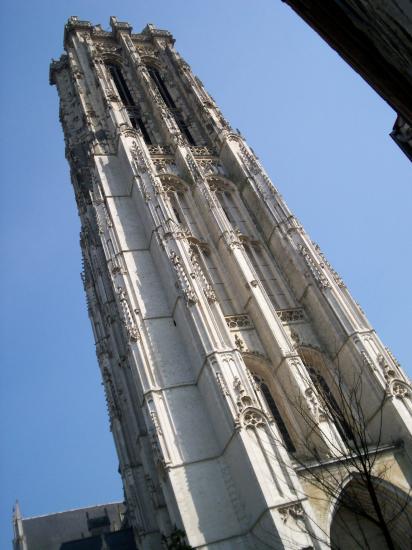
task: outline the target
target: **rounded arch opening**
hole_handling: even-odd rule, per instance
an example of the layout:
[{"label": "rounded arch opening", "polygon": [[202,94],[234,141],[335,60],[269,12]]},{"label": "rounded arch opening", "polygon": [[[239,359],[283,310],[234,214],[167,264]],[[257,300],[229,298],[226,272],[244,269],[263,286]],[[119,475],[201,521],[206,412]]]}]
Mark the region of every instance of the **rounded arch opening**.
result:
[{"label": "rounded arch opening", "polygon": [[[410,495],[389,481],[375,477],[370,477],[371,486],[368,485],[368,480],[363,479],[358,473],[348,477],[342,485],[341,490],[334,502],[331,512],[330,535],[331,547],[335,549],[358,548],[368,548],[382,550],[390,548],[384,532],[388,533],[393,545],[397,549],[410,548],[412,544],[412,504]],[[375,496],[377,505],[373,502]]]}]

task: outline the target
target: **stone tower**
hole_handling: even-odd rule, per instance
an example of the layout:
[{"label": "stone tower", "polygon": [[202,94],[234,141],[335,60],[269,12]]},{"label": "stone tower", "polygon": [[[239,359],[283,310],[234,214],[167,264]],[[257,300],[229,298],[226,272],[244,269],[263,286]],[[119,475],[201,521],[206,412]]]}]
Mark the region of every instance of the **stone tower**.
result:
[{"label": "stone tower", "polygon": [[[212,549],[327,548],[329,536],[343,536],[333,519],[340,515],[344,492],[361,493],[353,453],[358,431],[363,431],[371,450],[376,464],[390,473],[384,481],[374,472],[382,496],[406,494],[410,474],[411,386],[389,351],[384,347],[343,282],[294,217],[244,139],[233,131],[199,80],[174,48],[171,34],[149,25],[138,35],[128,25],[111,18],[111,33],[71,16],[64,30],[65,55],[51,64],[51,83],[57,85],[68,160],[81,222],[81,244],[84,261],[83,279],[130,518],[139,548],[160,549],[162,535],[169,536],[177,526],[191,547]],[[335,475],[335,497],[308,479],[315,470]],[[408,532],[403,522],[396,526],[401,537]],[[364,390],[353,393],[353,380]]]}]

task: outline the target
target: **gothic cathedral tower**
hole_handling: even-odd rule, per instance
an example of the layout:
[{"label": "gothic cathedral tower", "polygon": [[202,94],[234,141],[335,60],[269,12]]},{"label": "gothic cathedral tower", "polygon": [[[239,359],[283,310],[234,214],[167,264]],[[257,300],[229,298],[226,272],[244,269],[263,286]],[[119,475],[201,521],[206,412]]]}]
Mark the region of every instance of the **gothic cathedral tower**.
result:
[{"label": "gothic cathedral tower", "polygon": [[[329,537],[344,536],[335,523],[346,490],[352,497],[359,488],[357,459],[373,448],[377,493],[387,499],[406,494],[411,473],[412,389],[391,353],[384,347],[343,282],[294,217],[244,139],[233,131],[199,80],[174,48],[171,34],[148,25],[141,34],[132,34],[130,26],[111,17],[111,33],[72,16],[65,27],[65,54],[51,65],[51,83],[58,87],[67,155],[81,222],[81,244],[84,261],[83,279],[129,513],[138,545],[144,549],[160,549],[162,535],[168,536],[177,525],[191,547],[204,549],[329,548]],[[310,479],[314,471],[333,473],[336,498]],[[408,529],[397,519],[397,537],[407,536]],[[353,459],[361,437],[363,433],[363,451]],[[378,466],[386,467],[387,479],[381,479]]]}]

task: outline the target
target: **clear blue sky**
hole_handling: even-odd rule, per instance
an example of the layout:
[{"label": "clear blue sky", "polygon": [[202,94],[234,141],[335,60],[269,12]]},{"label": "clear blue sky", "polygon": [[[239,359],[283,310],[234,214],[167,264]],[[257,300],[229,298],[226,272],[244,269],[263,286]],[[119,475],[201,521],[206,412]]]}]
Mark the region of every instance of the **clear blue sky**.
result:
[{"label": "clear blue sky", "polygon": [[43,514],[123,498],[80,277],[79,226],[58,117],[57,91],[48,84],[48,62],[62,53],[63,26],[71,14],[107,27],[110,14],[130,22],[138,33],[149,21],[174,33],[177,48],[192,66],[234,127],[239,127],[293,210],[345,281],[386,343],[406,368],[411,364],[410,330],[412,309],[410,285],[411,261],[411,194],[410,163],[388,136],[395,118],[394,112],[336,54],[280,0],[206,0],[109,1],[105,0],[40,0],[36,2],[17,0],[2,5],[1,160],[1,284],[2,292],[0,405],[1,409],[0,548],[11,548],[11,511],[14,500],[19,498],[24,516]]}]

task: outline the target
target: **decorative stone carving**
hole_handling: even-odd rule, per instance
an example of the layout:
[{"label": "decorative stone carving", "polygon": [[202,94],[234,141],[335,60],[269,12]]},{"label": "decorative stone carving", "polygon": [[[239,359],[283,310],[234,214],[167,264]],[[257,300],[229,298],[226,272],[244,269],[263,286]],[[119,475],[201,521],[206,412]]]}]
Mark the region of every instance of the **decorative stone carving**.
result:
[{"label": "decorative stone carving", "polygon": [[284,220],[279,222],[279,226],[282,231],[287,234],[288,234],[294,231],[302,232],[303,230],[302,226],[299,221],[295,216],[291,215],[288,218]]},{"label": "decorative stone carving", "polygon": [[[171,132],[171,138],[176,147],[186,147],[187,143],[185,139],[181,134],[180,131],[176,130],[177,131]],[[171,123],[176,126],[176,123],[173,117],[171,117]]]},{"label": "decorative stone carving", "polygon": [[[213,193],[214,193],[219,190],[222,186],[222,179],[213,175],[209,175],[206,179],[208,184],[209,190]],[[200,160],[199,164],[204,161]],[[217,165],[216,168],[217,170]]]},{"label": "decorative stone carving", "polygon": [[242,351],[247,351],[246,348],[244,341],[236,334],[235,335],[235,344],[239,351],[244,352]]},{"label": "decorative stone carving", "polygon": [[401,368],[401,364],[399,362],[388,347],[385,347],[385,349],[391,359],[396,366],[397,368]]},{"label": "decorative stone carving", "polygon": [[403,399],[407,397],[410,397],[411,388],[408,384],[401,380],[393,380],[390,384],[390,394],[395,397],[401,399]]},{"label": "decorative stone carving", "polygon": [[106,42],[100,42],[102,43],[97,43],[95,46],[97,52],[101,54],[116,54],[121,53],[121,47],[115,44]]},{"label": "decorative stone carving", "polygon": [[103,234],[104,233],[103,224],[101,219],[97,207],[94,212],[94,216],[96,224],[98,231],[99,234]]},{"label": "decorative stone carving", "polygon": [[149,57],[158,58],[159,56],[159,52],[155,48],[148,46],[138,46],[136,49],[140,56],[143,57]]},{"label": "decorative stone carving", "polygon": [[118,287],[117,291],[122,310],[123,316],[123,322],[128,334],[130,341],[135,342],[140,341],[140,334],[137,326],[134,321],[134,317],[132,313],[126,293],[125,289]]},{"label": "decorative stone carving", "polygon": [[238,249],[242,249],[243,245],[240,239],[241,234],[240,230],[236,228],[237,229],[227,230],[223,232],[223,238],[226,244],[230,250]]},{"label": "decorative stone carving", "polygon": [[363,364],[373,370],[376,370],[376,368],[373,363],[369,355],[366,351],[362,350],[360,353],[362,357]]},{"label": "decorative stone carving", "polygon": [[126,126],[122,126],[120,130],[120,133],[126,137],[136,138],[140,138],[141,137],[141,133],[137,129],[124,125]]},{"label": "decorative stone carving", "polygon": [[240,413],[248,407],[252,406],[253,400],[248,394],[242,382],[239,377],[235,377],[233,382],[233,386],[237,394],[237,406]]},{"label": "decorative stone carving", "polygon": [[206,146],[190,146],[190,149],[194,156],[215,156],[215,151],[212,149]]},{"label": "decorative stone carving", "polygon": [[[332,275],[333,278],[338,286],[338,287],[342,288],[346,288],[346,286],[342,279],[339,275],[330,264],[321,250],[318,244],[314,243],[313,244],[314,246],[316,251],[323,261],[323,264],[327,266]],[[323,267],[322,263],[321,266]]]},{"label": "decorative stone carving", "polygon": [[156,432],[159,436],[163,435],[158,418],[158,416],[156,412],[152,410],[151,412],[150,410],[150,415]]},{"label": "decorative stone carving", "polygon": [[322,289],[330,288],[330,283],[322,272],[323,264],[319,264],[311,255],[308,249],[304,245],[298,244],[298,249],[305,261],[308,267],[310,272],[318,284],[318,286]]},{"label": "decorative stone carving", "polygon": [[291,309],[277,310],[277,313],[280,319],[283,323],[291,323],[305,320],[304,310],[301,308],[293,308],[295,309]]},{"label": "decorative stone carving", "polygon": [[248,408],[242,413],[241,418],[241,422],[244,428],[248,429],[252,428],[253,429],[260,427],[263,427],[267,425],[267,420],[264,414],[260,410],[252,408]]},{"label": "decorative stone carving", "polygon": [[[212,159],[198,159],[197,163],[205,177],[208,176],[218,173],[218,165],[216,161]],[[211,186],[209,184],[209,188],[212,190]]]},{"label": "decorative stone carving", "polygon": [[118,256],[113,256],[110,261],[111,261],[111,273],[114,275],[122,272],[122,267],[117,257]]},{"label": "decorative stone carving", "polygon": [[106,225],[108,228],[112,228],[113,226],[113,224],[110,215],[108,211],[105,203],[104,202],[101,206],[101,207],[106,224]]},{"label": "decorative stone carving", "polygon": [[111,422],[115,419],[121,419],[121,411],[112,377],[108,368],[104,366],[103,371],[103,378],[105,393],[108,410]]},{"label": "decorative stone carving", "polygon": [[173,159],[169,158],[153,158],[153,163],[157,171],[165,173],[170,172],[175,172],[176,170],[176,165]]},{"label": "decorative stone carving", "polygon": [[184,224],[179,224],[170,218],[169,219],[161,222],[161,226],[163,230],[162,238],[166,241],[170,239],[181,240],[186,240],[192,236],[190,229]]},{"label": "decorative stone carving", "polygon": [[194,159],[192,155],[188,153],[185,158],[187,164],[192,177],[195,183],[199,183],[203,181],[203,178],[198,166]]},{"label": "decorative stone carving", "polygon": [[148,145],[148,150],[151,156],[157,156],[155,155],[162,156],[172,156],[173,154],[172,150],[171,150],[170,146],[166,145]]},{"label": "decorative stone carving", "polygon": [[99,359],[104,355],[108,355],[109,353],[109,349],[107,339],[107,337],[103,337],[98,341],[96,341],[96,354],[98,359]]},{"label": "decorative stone carving", "polygon": [[155,462],[155,463],[163,469],[166,465],[166,461],[164,457],[159,439],[159,437],[156,432],[155,430],[151,435],[150,440],[151,445]]},{"label": "decorative stone carving", "polygon": [[248,329],[254,328],[250,318],[247,314],[240,314],[238,315],[225,316],[225,320],[227,325],[231,330]]},{"label": "decorative stone carving", "polygon": [[215,292],[212,286],[209,282],[199,262],[199,254],[197,248],[194,246],[190,246],[190,257],[194,270],[194,272],[203,287],[203,291],[210,304],[217,301],[217,297]]},{"label": "decorative stone carving", "polygon": [[290,335],[292,340],[293,340],[295,347],[299,346],[301,344],[301,340],[299,335],[296,331],[292,329]]},{"label": "decorative stone carving", "polygon": [[[279,532],[279,545],[316,546],[316,524],[324,519],[310,500],[300,503],[302,488],[296,461],[276,446],[288,446],[278,422],[281,414],[286,428],[292,427],[297,441],[305,436],[308,450],[315,447],[323,459],[333,445],[338,454],[338,431],[333,428],[332,402],[304,367],[297,353],[321,337],[323,348],[340,362],[348,382],[358,366],[366,381],[383,383],[385,373],[387,397],[394,406],[384,407],[384,440],[408,425],[412,389],[374,334],[372,342],[364,340],[370,328],[363,319],[350,316],[352,301],[346,292],[337,291],[344,284],[317,247],[312,245],[261,167],[261,163],[239,134],[233,134],[218,109],[184,61],[175,64],[171,38],[152,28],[129,38],[130,29],[114,21],[114,32],[108,33],[73,19],[66,30],[66,55],[52,65],[52,82],[58,85],[61,102],[61,117],[82,228],[82,249],[85,257],[83,280],[122,474],[131,526],[140,537],[148,534],[147,544],[157,547],[162,529],[178,516],[188,529],[188,545],[213,545],[235,516],[238,520],[231,535],[239,546],[247,546],[254,510],[236,494],[257,494],[256,504],[262,512],[254,534]],[[311,305],[307,315],[302,307],[279,309],[278,322],[274,323],[262,294],[267,283],[252,268],[244,249],[248,244],[262,259],[262,273],[280,282],[286,296],[295,295]],[[151,137],[165,139],[166,144],[145,144],[141,131],[126,123],[126,109],[105,64],[117,62]],[[175,112],[168,108],[141,58],[155,60],[164,83],[186,122],[197,127],[193,138],[204,136],[206,145],[191,146],[176,124]],[[245,236],[226,219],[218,198],[231,187],[230,177],[239,192],[234,201],[244,218]],[[233,435],[232,422],[249,444],[236,446],[238,460],[236,477],[218,454]],[[268,460],[274,493],[285,496],[271,512],[262,485],[268,478]],[[299,275],[302,268],[313,287],[334,288],[332,308],[328,295],[306,293]],[[169,496],[165,503],[161,492],[162,476],[172,457],[175,471],[166,482]],[[261,387],[244,365],[256,366],[269,383]],[[210,523],[210,502],[225,502],[217,517]],[[227,296],[242,314],[225,316],[226,331],[218,304],[224,312],[232,311]],[[292,523],[303,518],[303,505],[307,511],[305,535],[292,536],[304,525]],[[260,252],[252,235],[265,235]],[[294,417],[293,403],[297,404],[306,420]],[[206,492],[202,479],[207,459],[208,485]],[[397,453],[382,453],[382,460],[396,460]],[[262,321],[255,328],[246,310]],[[253,460],[256,475],[248,476],[248,465]],[[204,252],[206,239],[211,242],[209,258]],[[201,495],[198,506],[192,507],[193,495]],[[154,515],[149,495],[160,511]],[[159,273],[163,260],[166,273]],[[180,182],[185,177],[190,188]]]},{"label": "decorative stone carving", "polygon": [[381,354],[379,354],[377,358],[378,362],[378,363],[382,369],[386,382],[389,383],[394,378],[395,378],[397,373],[395,368],[392,367],[387,361],[385,357]]},{"label": "decorative stone carving", "polygon": [[[141,190],[141,192],[143,196],[146,203],[148,203],[151,199],[152,198],[150,193],[149,192],[145,182],[143,178],[137,176],[137,181]],[[157,186],[157,182],[156,182],[155,178],[150,178],[153,185],[156,191]]]},{"label": "decorative stone carving", "polygon": [[136,141],[133,141],[131,146],[130,149],[132,157],[136,164],[137,169],[142,173],[144,173],[148,171],[148,166],[143,152]]},{"label": "decorative stone carving", "polygon": [[215,371],[215,376],[219,387],[221,391],[224,396],[228,396],[230,395],[229,391],[222,374],[219,372]]},{"label": "decorative stone carving", "polygon": [[157,508],[159,507],[159,500],[154,482],[150,475],[146,474],[145,474],[144,478],[146,483],[146,487],[151,498],[154,507]]},{"label": "decorative stone carving", "polygon": [[258,164],[254,155],[247,149],[243,143],[242,142],[240,149],[240,154],[241,158],[248,169],[253,175],[255,175],[259,174],[261,170]]},{"label": "decorative stone carving", "polygon": [[307,387],[305,391],[305,395],[306,401],[309,407],[315,418],[319,421],[326,420],[327,416],[324,410],[321,406],[317,397],[315,391],[312,387]]},{"label": "decorative stone carving", "polygon": [[295,521],[304,519],[304,510],[302,505],[299,501],[295,503],[280,507],[279,506],[278,511],[282,518],[282,522],[286,523],[290,517]]},{"label": "decorative stone carving", "polygon": [[178,277],[179,285],[183,293],[185,300],[188,305],[192,305],[198,302],[197,296],[191,286],[190,282],[187,276],[184,268],[182,264],[181,259],[173,250],[170,254],[170,259]]}]

